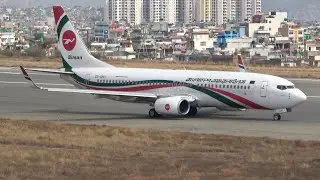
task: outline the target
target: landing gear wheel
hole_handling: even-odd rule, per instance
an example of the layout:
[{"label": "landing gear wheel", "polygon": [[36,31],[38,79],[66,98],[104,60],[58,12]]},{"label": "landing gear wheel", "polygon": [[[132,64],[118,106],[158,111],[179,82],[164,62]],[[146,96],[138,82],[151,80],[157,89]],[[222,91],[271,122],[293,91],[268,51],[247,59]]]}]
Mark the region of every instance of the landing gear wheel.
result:
[{"label": "landing gear wheel", "polygon": [[153,108],[149,110],[149,117],[152,118],[156,118],[161,116],[156,112],[154,108]]},{"label": "landing gear wheel", "polygon": [[275,121],[280,121],[281,119],[281,115],[279,114],[274,114],[273,119]]},{"label": "landing gear wheel", "polygon": [[193,117],[197,115],[197,110],[198,112],[197,107],[190,107],[190,109],[187,115],[185,116],[192,117]]}]

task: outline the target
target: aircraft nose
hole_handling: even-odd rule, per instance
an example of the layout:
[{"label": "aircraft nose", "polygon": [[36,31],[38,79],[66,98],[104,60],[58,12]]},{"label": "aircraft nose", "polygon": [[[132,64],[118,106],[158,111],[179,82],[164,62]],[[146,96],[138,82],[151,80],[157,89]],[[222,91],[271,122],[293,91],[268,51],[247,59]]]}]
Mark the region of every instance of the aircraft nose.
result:
[{"label": "aircraft nose", "polygon": [[295,103],[294,101],[295,105],[298,105],[306,101],[307,100],[307,96],[300,90],[298,90],[295,95]]}]

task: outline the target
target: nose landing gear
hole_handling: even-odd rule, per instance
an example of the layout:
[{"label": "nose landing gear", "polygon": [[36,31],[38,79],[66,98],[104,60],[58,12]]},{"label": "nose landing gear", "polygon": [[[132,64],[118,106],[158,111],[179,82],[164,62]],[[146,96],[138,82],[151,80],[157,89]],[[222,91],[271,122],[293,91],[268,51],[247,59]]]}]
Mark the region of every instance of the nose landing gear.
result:
[{"label": "nose landing gear", "polygon": [[285,109],[281,109],[275,110],[275,115],[274,113],[273,120],[276,121],[280,121],[281,119],[281,114],[291,112],[292,110],[293,109],[286,108]]}]

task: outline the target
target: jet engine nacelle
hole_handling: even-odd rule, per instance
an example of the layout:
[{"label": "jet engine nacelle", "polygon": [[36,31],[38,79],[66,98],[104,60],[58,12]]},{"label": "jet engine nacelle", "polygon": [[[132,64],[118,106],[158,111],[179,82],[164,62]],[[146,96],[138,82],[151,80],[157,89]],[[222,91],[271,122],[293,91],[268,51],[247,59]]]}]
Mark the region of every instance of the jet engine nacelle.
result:
[{"label": "jet engine nacelle", "polygon": [[154,105],[156,112],[163,115],[187,115],[190,109],[190,104],[186,98],[184,97],[176,96],[178,97],[171,97],[161,98],[157,99]]}]

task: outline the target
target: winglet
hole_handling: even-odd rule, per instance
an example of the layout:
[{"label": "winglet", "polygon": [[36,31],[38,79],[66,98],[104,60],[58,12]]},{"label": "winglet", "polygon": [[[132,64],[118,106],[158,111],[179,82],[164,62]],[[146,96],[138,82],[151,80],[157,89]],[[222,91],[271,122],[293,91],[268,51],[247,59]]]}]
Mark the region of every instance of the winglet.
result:
[{"label": "winglet", "polygon": [[37,89],[42,89],[40,87],[36,85],[32,79],[30,77],[26,71],[21,65],[20,68],[25,78],[26,79],[32,83],[33,84],[33,88],[34,87]]},{"label": "winglet", "polygon": [[246,72],[246,68],[243,61],[241,54],[238,54],[238,56],[237,54],[238,59],[237,63],[238,62],[239,71],[242,72]]}]

